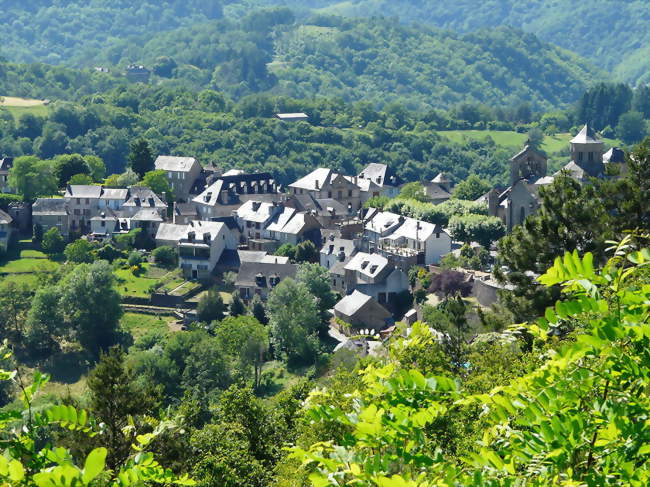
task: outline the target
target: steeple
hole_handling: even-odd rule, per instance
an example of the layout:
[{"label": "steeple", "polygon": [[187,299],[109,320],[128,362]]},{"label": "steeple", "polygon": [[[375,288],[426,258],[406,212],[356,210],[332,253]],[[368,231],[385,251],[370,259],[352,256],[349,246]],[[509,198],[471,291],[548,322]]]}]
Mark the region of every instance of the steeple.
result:
[{"label": "steeple", "polygon": [[597,136],[594,130],[586,123],[581,131],[570,141],[571,151],[571,160],[591,176],[598,177],[603,171],[603,160],[604,144]]}]

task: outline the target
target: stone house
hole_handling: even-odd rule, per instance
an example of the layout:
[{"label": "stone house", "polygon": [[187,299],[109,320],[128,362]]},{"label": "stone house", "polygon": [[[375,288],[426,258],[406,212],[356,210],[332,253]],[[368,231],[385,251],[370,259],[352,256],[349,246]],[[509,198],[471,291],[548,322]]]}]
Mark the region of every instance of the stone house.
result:
[{"label": "stone house", "polygon": [[406,273],[389,262],[387,258],[381,255],[358,252],[345,266],[345,292],[348,294],[356,290],[374,298],[379,303],[390,309],[394,307],[397,294],[409,290],[409,281]]},{"label": "stone house", "polygon": [[358,175],[358,184],[362,181],[371,181],[374,185],[373,190],[366,198],[383,195],[392,198],[398,196],[400,191],[400,186],[404,183],[390,167],[385,164],[375,163],[369,163]]},{"label": "stone house", "polygon": [[289,185],[290,194],[297,195],[311,194],[315,199],[334,199],[344,206],[356,211],[361,208],[361,191],[354,178],[349,179],[329,169],[323,168],[317,168],[309,174]]},{"label": "stone house", "polygon": [[195,181],[201,173],[201,166],[195,158],[191,157],[158,156],[155,162],[155,170],[165,170],[169,181],[170,186],[173,191],[177,201],[185,202],[189,199],[191,190]]},{"label": "stone house", "polygon": [[187,225],[178,243],[179,261],[179,266],[182,270],[185,277],[195,279],[208,279],[227,246],[233,244],[229,238],[229,233],[225,224],[217,222],[194,221]]},{"label": "stone house", "polygon": [[13,189],[9,185],[9,170],[13,167],[13,163],[14,159],[11,157],[5,157],[0,160],[0,193],[14,193]]},{"label": "stone house", "polygon": [[32,224],[41,226],[44,233],[53,227],[58,228],[62,236],[67,239],[70,232],[70,222],[71,218],[68,203],[65,199],[59,198],[38,198],[32,206]]},{"label": "stone house", "polygon": [[0,252],[4,252],[8,249],[12,234],[12,229],[11,225],[13,220],[11,216],[2,210],[0,208]]},{"label": "stone house", "polygon": [[242,299],[248,302],[257,294],[262,300],[266,300],[270,291],[284,279],[289,277],[295,278],[297,272],[298,266],[293,264],[271,263],[265,262],[242,262],[236,280],[235,285]]},{"label": "stone house", "polygon": [[395,324],[390,312],[370,296],[356,290],[350,294],[342,298],[334,307],[334,316],[339,319],[349,324],[356,330],[363,329],[369,329],[377,332]]},{"label": "stone house", "polygon": [[67,203],[70,214],[70,231],[86,233],[90,227],[90,219],[98,213],[99,209],[99,202],[102,192],[102,187],[94,185],[67,185],[64,197]]}]

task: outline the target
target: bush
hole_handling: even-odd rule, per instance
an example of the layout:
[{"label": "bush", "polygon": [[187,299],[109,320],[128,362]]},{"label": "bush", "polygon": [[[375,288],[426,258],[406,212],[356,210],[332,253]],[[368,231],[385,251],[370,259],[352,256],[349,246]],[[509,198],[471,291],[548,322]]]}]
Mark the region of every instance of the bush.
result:
[{"label": "bush", "polygon": [[112,262],[121,257],[124,257],[124,253],[113,246],[108,244],[100,248],[95,252],[98,259],[105,260],[112,263]]},{"label": "bush", "polygon": [[155,263],[163,267],[170,268],[176,266],[178,259],[178,255],[177,250],[170,246],[162,246],[155,249],[152,253]]},{"label": "bush", "polygon": [[65,242],[60,232],[57,227],[52,227],[44,234],[42,242],[42,251],[49,255],[53,255],[62,253],[65,247]]},{"label": "bush", "polygon": [[86,240],[82,239],[79,239],[65,246],[64,254],[69,262],[80,263],[91,263],[94,259],[92,252],[93,248],[92,244]]},{"label": "bush", "polygon": [[10,203],[23,201],[20,195],[5,193],[0,193],[0,209],[4,211],[8,211],[9,205]]},{"label": "bush", "polygon": [[129,255],[127,261],[129,267],[139,267],[144,261],[144,256],[140,252],[133,250]]}]

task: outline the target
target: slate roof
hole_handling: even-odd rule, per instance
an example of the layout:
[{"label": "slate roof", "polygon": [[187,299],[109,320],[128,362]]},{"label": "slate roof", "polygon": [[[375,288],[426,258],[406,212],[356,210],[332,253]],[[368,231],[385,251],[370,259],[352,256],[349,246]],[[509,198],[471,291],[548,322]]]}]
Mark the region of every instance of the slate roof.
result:
[{"label": "slate roof", "polygon": [[388,165],[379,163],[370,163],[359,173],[358,177],[364,179],[370,180],[380,186],[391,186],[395,187],[399,186],[402,182],[401,180]]},{"label": "slate roof", "polygon": [[2,210],[0,208],[0,224],[10,224],[13,220],[13,218],[8,214]]},{"label": "slate roof", "polygon": [[617,147],[613,147],[603,155],[603,163],[625,163],[625,152],[621,149]]},{"label": "slate roof", "polygon": [[329,168],[317,168],[307,175],[293,183],[289,185],[289,187],[309,190],[319,190],[325,185],[331,182],[331,180],[335,178],[337,174]]},{"label": "slate roof", "polygon": [[102,188],[102,193],[101,191],[100,199],[105,199],[118,200],[125,201],[128,196],[129,190],[125,188]]},{"label": "slate roof", "polygon": [[451,182],[451,178],[446,173],[442,172],[440,172],[436,177],[431,180],[432,183],[436,183],[440,184],[440,183],[444,184],[449,183]]},{"label": "slate roof", "polygon": [[191,157],[163,156],[158,156],[154,164],[156,170],[160,170],[182,172],[189,172],[193,166],[197,162],[195,158]]},{"label": "slate roof", "polygon": [[296,216],[296,210],[293,208],[283,207],[281,212],[279,212],[273,217],[271,221],[266,228],[266,230],[271,231],[281,232],[288,233],[292,233],[287,231],[290,227],[285,228],[290,221]]},{"label": "slate roof", "polygon": [[256,276],[259,274],[264,277],[263,285],[259,287],[270,287],[270,284],[267,279],[272,276],[277,276],[282,280],[288,277],[294,278],[297,272],[298,266],[294,264],[280,264],[260,262],[242,262],[239,271],[235,285],[239,287],[257,287]]},{"label": "slate roof", "polygon": [[5,157],[1,159],[0,160],[0,171],[7,171],[11,168],[13,167],[13,163],[14,159],[13,157]]},{"label": "slate roof", "polygon": [[422,242],[426,240],[435,233],[447,233],[442,226],[429,223],[406,217],[402,224],[385,238],[396,239],[402,237]]},{"label": "slate roof", "polygon": [[382,233],[387,231],[395,226],[400,224],[404,217],[391,212],[386,212],[380,211],[371,216],[370,220],[365,224],[365,229],[377,233]]},{"label": "slate roof", "polygon": [[236,250],[239,258],[239,262],[267,263],[276,264],[289,264],[289,257],[270,255],[264,251]]},{"label": "slate roof", "polygon": [[218,204],[218,199],[224,183],[223,179],[218,179],[210,185],[202,192],[191,201],[198,203],[203,205],[214,206]]},{"label": "slate roof", "polygon": [[446,200],[451,198],[451,194],[446,190],[440,186],[441,183],[431,182],[425,185],[425,192],[428,197],[434,200],[439,200],[443,199]]},{"label": "slate roof", "polygon": [[559,171],[554,175],[558,175],[562,171],[568,171],[569,175],[573,178],[579,180],[584,179],[587,174],[585,170],[573,161],[572,161],[567,164]]},{"label": "slate roof", "polygon": [[526,144],[522,150],[518,153],[513,156],[513,157],[509,160],[514,161],[525,155],[530,152],[531,153],[538,156],[542,157],[546,159],[546,156],[540,152],[531,147],[530,145]]},{"label": "slate roof", "polygon": [[185,228],[185,235],[182,240],[188,239],[189,232],[194,232],[195,240],[202,241],[205,234],[210,234],[211,238],[215,238],[222,230],[225,226],[224,223],[219,222],[194,220],[190,222]]},{"label": "slate roof", "polygon": [[116,212],[110,208],[106,208],[101,211],[99,215],[94,216],[89,220],[94,221],[100,221],[104,220],[105,221],[109,220],[114,221],[119,219],[120,217],[117,212]]},{"label": "slate roof", "polygon": [[64,197],[67,198],[100,198],[103,189],[101,186],[91,185],[67,185]]},{"label": "slate roof", "polygon": [[352,240],[333,237],[335,238],[329,238],[325,239],[325,240],[321,249],[319,252],[325,255],[330,255],[334,254],[337,255],[342,252],[348,257],[352,256],[352,255],[357,249],[354,241]]},{"label": "slate roof", "polygon": [[129,196],[127,200],[123,205],[125,207],[141,207],[162,208],[166,208],[167,206],[151,189],[141,186],[133,186],[129,188]]},{"label": "slate roof", "polygon": [[236,211],[237,217],[243,220],[260,223],[266,222],[273,214],[277,206],[272,203],[252,200],[250,200],[241,205]]},{"label": "slate roof", "polygon": [[602,142],[597,136],[594,130],[587,124],[585,124],[581,131],[569,142],[579,144],[602,144]]},{"label": "slate roof", "polygon": [[176,215],[183,216],[198,216],[198,211],[195,205],[191,203],[176,203],[174,210]]},{"label": "slate roof", "polygon": [[32,214],[41,216],[54,215],[67,215],[69,214],[66,200],[61,198],[38,198],[32,206]]},{"label": "slate roof", "polygon": [[187,233],[187,225],[181,225],[170,223],[161,223],[158,228],[155,238],[157,240],[174,241],[179,242]]},{"label": "slate roof", "polygon": [[351,293],[343,298],[335,305],[334,310],[347,316],[353,316],[363,308],[367,303],[373,299],[372,297],[357,290],[355,290]]},{"label": "slate roof", "polygon": [[160,215],[157,210],[150,208],[142,208],[131,217],[131,220],[136,221],[145,221],[162,222],[163,218]]},{"label": "slate roof", "polygon": [[388,260],[384,257],[378,254],[370,254],[363,252],[358,252],[345,266],[345,270],[348,270],[357,272],[373,278],[377,277],[389,264]]}]

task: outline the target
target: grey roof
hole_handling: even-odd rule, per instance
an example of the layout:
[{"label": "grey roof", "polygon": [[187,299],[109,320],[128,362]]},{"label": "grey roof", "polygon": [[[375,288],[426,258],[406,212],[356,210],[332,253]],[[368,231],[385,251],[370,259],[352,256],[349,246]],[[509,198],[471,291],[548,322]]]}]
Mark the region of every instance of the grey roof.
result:
[{"label": "grey roof", "polygon": [[582,130],[569,142],[579,144],[602,144],[602,142],[596,135],[593,129],[586,123]]},{"label": "grey roof", "polygon": [[399,225],[404,221],[404,217],[394,213],[390,212],[378,211],[373,214],[365,224],[365,229],[380,234],[389,231]]},{"label": "grey roof", "polygon": [[176,215],[183,216],[198,216],[198,211],[196,207],[193,203],[176,203],[174,210]]},{"label": "grey roof", "polygon": [[528,153],[531,153],[538,156],[543,158],[546,159],[546,156],[540,152],[531,147],[530,145],[526,144],[522,150],[511,158],[512,161],[516,160],[525,155]]},{"label": "grey roof", "polygon": [[150,208],[143,208],[136,212],[131,218],[131,220],[136,221],[145,221],[162,222],[163,218],[160,215],[157,210]]},{"label": "grey roof", "polygon": [[625,163],[625,152],[621,149],[617,147],[613,147],[603,155],[603,163]]},{"label": "grey roof", "polygon": [[182,172],[189,172],[191,169],[197,162],[195,158],[191,157],[163,156],[158,156],[154,164],[156,170],[160,170]]},{"label": "grey roof", "polygon": [[0,160],[0,171],[8,171],[12,166],[13,168],[13,161],[14,161],[13,157],[5,157],[1,159]]},{"label": "grey roof", "polygon": [[224,183],[224,179],[217,179],[214,183],[207,187],[202,193],[195,197],[192,201],[199,204],[205,205],[214,206],[218,204],[218,199],[220,195]]},{"label": "grey roof", "polygon": [[567,164],[559,171],[554,175],[558,175],[561,171],[567,171],[572,178],[579,180],[585,179],[586,174],[587,174],[585,170],[573,161],[572,161]]},{"label": "grey roof", "polygon": [[237,209],[236,212],[237,217],[243,220],[261,223],[265,222],[272,216],[274,211],[276,211],[277,206],[272,203],[252,200],[246,202]]},{"label": "grey roof", "polygon": [[155,238],[156,240],[173,241],[179,242],[186,234],[188,225],[181,225],[170,223],[161,223],[158,228]]},{"label": "grey roof", "polygon": [[431,180],[432,183],[438,183],[438,184],[442,183],[443,184],[452,182],[450,176],[443,172],[440,172],[436,177]]},{"label": "grey roof", "polygon": [[384,257],[378,254],[371,254],[363,252],[359,252],[346,264],[345,269],[361,273],[370,277],[377,277],[389,264],[388,260]]},{"label": "grey roof", "polygon": [[240,262],[264,263],[281,264],[285,264],[289,263],[289,258],[287,257],[271,255],[264,251],[260,251],[238,250],[237,253],[239,257]]},{"label": "grey roof", "polygon": [[194,233],[196,240],[203,240],[204,236],[209,234],[212,239],[222,231],[222,229],[226,228],[224,223],[220,222],[208,221],[192,220],[185,228],[186,230],[184,240],[188,237],[190,232]]},{"label": "grey roof", "polygon": [[302,178],[289,185],[290,187],[309,190],[319,190],[325,185],[331,182],[335,178],[337,174],[330,169],[326,168],[317,168]]},{"label": "grey roof", "polygon": [[428,197],[434,200],[442,200],[442,199],[446,200],[451,198],[451,194],[446,190],[440,186],[441,183],[430,182],[425,184],[425,192]]},{"label": "grey roof", "polygon": [[334,310],[348,316],[353,316],[363,308],[367,303],[373,299],[372,297],[357,290],[354,290],[351,294],[344,297],[335,305]]},{"label": "grey roof", "polygon": [[116,212],[110,208],[104,208],[106,209],[102,209],[100,213],[90,219],[92,221],[113,220],[117,220],[122,217]]},{"label": "grey roof", "polygon": [[280,264],[260,262],[242,262],[239,271],[236,282],[236,286],[254,287],[258,287],[256,280],[256,276],[261,275],[263,278],[261,287],[270,287],[269,277],[276,276],[281,280],[289,277],[294,278],[297,272],[298,266],[293,264]]},{"label": "grey roof", "polygon": [[392,186],[396,187],[400,185],[402,181],[394,172],[390,167],[385,164],[375,163],[370,163],[359,173],[358,177],[364,179],[370,180],[381,186]]},{"label": "grey roof", "polygon": [[291,231],[291,227],[287,225],[292,221],[298,216],[295,209],[287,207],[283,207],[281,211],[276,213],[271,220],[265,230],[287,233],[296,233]]},{"label": "grey roof", "polygon": [[32,206],[32,214],[44,216],[49,215],[67,215],[69,214],[66,200],[62,198],[38,198]]},{"label": "grey roof", "polygon": [[141,207],[162,208],[166,208],[167,206],[150,188],[142,186],[133,186],[129,188],[129,197],[123,206],[128,207]]},{"label": "grey roof", "polygon": [[334,235],[329,236],[331,237],[326,238],[320,251],[321,254],[327,255],[331,255],[333,254],[338,256],[342,251],[346,259],[348,259],[356,252],[357,248],[354,241],[352,240],[334,237]]},{"label": "grey roof", "polygon": [[401,237],[423,242],[435,233],[447,233],[441,225],[433,224],[406,217],[403,223],[385,238],[392,239],[397,239]]},{"label": "grey roof", "polygon": [[307,119],[308,115],[304,113],[300,112],[296,112],[298,113],[280,113],[276,114],[276,117],[283,120],[288,119]]},{"label": "grey roof", "polygon": [[94,185],[69,185],[66,187],[65,198],[100,198],[102,191],[102,187]]},{"label": "grey roof", "polygon": [[128,196],[129,190],[125,188],[103,188],[99,199],[103,199],[120,200],[125,201]]},{"label": "grey roof", "polygon": [[8,214],[2,210],[0,208],[0,224],[10,224],[13,220],[13,218]]}]

